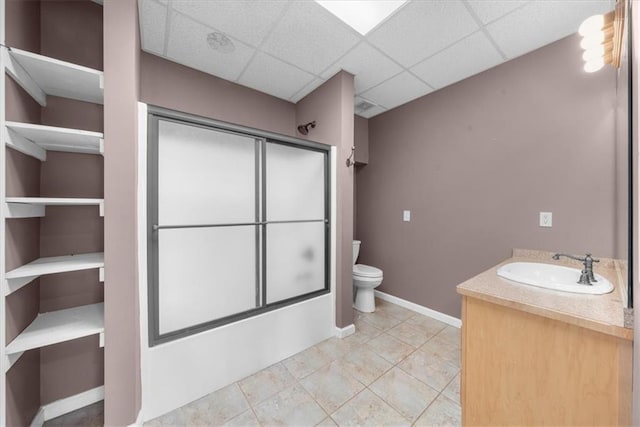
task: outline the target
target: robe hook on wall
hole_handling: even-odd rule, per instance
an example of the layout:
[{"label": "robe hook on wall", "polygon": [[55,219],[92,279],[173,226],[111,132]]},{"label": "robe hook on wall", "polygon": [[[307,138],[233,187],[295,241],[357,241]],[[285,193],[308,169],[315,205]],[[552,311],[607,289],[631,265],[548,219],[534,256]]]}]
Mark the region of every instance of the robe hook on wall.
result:
[{"label": "robe hook on wall", "polygon": [[351,153],[347,159],[346,162],[346,166],[349,167],[353,165],[355,165],[355,161],[353,160],[355,151],[355,146],[352,146],[351,149]]}]

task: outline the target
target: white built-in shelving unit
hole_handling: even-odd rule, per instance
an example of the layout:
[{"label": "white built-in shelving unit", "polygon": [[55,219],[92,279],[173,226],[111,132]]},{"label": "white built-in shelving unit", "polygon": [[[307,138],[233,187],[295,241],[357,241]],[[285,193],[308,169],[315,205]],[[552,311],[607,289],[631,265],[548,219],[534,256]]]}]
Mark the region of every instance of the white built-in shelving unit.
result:
[{"label": "white built-in shelving unit", "polygon": [[39,314],[33,322],[5,347],[5,353],[9,359],[8,368],[16,362],[20,355],[26,351],[79,338],[100,334],[100,345],[103,346],[104,320],[104,303],[97,303]]},{"label": "white built-in shelving unit", "polygon": [[46,106],[47,100],[47,95],[55,96],[99,104],[103,104],[103,73],[97,70],[14,48],[4,49],[6,72],[28,93],[42,106]]},{"label": "white built-in shelving unit", "polygon": [[27,155],[34,157],[45,162],[47,151],[54,151],[78,153],[93,154],[103,154],[104,149],[103,144],[103,134],[98,132],[93,132],[89,131],[15,122],[5,122],[5,141],[8,146]]},{"label": "white built-in shelving unit", "polygon": [[[98,215],[104,216],[104,200],[95,198],[11,197],[2,183],[0,190],[1,205],[0,213],[0,259],[0,314],[5,317],[8,296],[43,275],[54,274],[92,269],[98,269],[100,282],[104,282],[104,253],[84,253],[61,256],[40,258],[7,272],[4,261],[6,249],[5,223],[7,219],[40,217],[46,216],[46,206],[96,206]],[[98,104],[103,104],[103,72],[38,54],[1,45],[0,67],[42,107],[47,106],[47,96],[54,96]],[[100,347],[104,342],[104,303],[97,303],[39,314],[15,339],[5,345],[4,320],[0,332],[0,426],[6,423],[6,380],[5,375],[26,351],[79,338],[95,335],[100,335]],[[5,94],[3,77],[0,87],[0,175],[5,176],[6,170],[5,146],[44,162],[49,151],[102,155],[104,151],[103,133],[28,123],[5,121]],[[4,22],[0,22],[0,42],[5,41]],[[4,2],[0,0],[0,20],[4,21]]]}]

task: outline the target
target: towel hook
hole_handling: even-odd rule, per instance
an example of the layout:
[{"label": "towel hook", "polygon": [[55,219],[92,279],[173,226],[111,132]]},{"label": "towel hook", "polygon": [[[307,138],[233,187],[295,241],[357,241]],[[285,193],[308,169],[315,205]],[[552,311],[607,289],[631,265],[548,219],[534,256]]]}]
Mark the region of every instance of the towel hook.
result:
[{"label": "towel hook", "polygon": [[353,165],[355,165],[355,161],[353,159],[355,151],[355,146],[352,146],[351,149],[351,153],[347,159],[346,162],[346,166],[349,167]]}]

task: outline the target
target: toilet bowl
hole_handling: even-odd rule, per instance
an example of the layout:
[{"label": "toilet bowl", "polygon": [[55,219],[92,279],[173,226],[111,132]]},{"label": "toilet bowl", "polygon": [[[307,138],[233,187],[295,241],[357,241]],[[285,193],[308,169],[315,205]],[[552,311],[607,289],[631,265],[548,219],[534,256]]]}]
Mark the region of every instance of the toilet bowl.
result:
[{"label": "toilet bowl", "polygon": [[357,240],[353,240],[353,264],[352,276],[353,280],[354,306],[358,311],[370,313],[375,311],[375,302],[374,289],[382,283],[383,277],[383,272],[378,268],[362,264],[355,264],[358,257],[361,242]]}]

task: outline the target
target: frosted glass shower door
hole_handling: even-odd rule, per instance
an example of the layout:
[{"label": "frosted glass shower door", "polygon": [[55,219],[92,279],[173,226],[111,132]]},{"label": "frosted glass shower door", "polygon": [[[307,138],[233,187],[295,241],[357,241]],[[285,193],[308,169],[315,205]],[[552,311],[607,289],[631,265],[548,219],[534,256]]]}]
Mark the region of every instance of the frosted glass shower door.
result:
[{"label": "frosted glass shower door", "polygon": [[268,304],[296,297],[326,288],[326,235],[328,226],[326,168],[327,152],[276,143],[267,142],[265,155],[266,171],[265,179],[266,189],[266,300]]},{"label": "frosted glass shower door", "polygon": [[156,234],[157,244],[157,289],[158,331],[160,335],[187,329],[256,308],[260,303],[256,249],[259,235],[256,173],[258,140],[252,137],[221,131],[202,126],[159,119],[158,130],[157,164],[158,169]]}]

